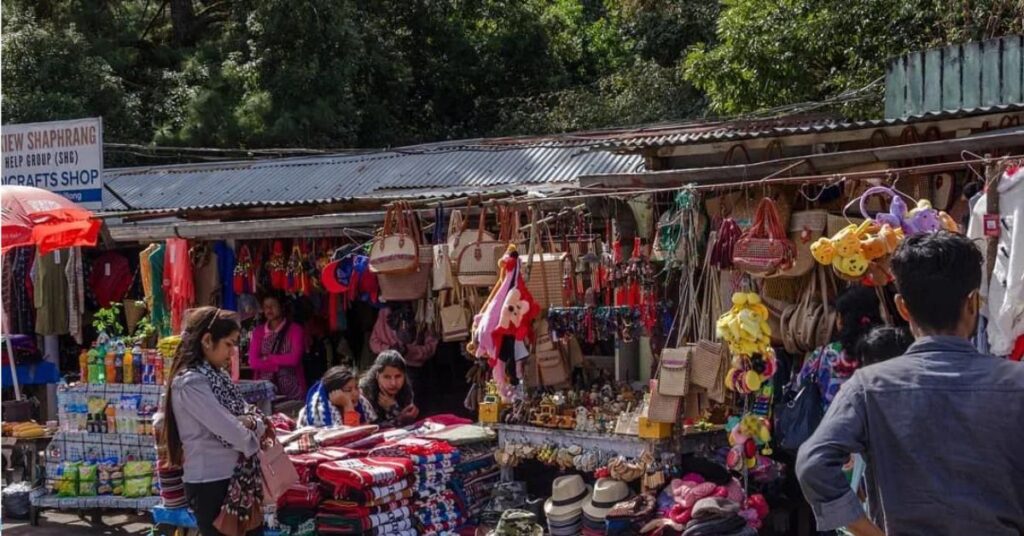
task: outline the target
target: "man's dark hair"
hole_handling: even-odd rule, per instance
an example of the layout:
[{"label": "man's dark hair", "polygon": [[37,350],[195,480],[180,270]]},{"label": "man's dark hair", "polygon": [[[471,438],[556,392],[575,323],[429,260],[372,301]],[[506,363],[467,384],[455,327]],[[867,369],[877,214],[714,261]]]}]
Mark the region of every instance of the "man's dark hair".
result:
[{"label": "man's dark hair", "polygon": [[923,328],[935,331],[946,331],[954,329],[959,321],[962,308],[969,294],[980,288],[982,255],[972,241],[962,235],[945,231],[932,232],[907,237],[894,253],[891,263],[898,290],[915,322]]}]

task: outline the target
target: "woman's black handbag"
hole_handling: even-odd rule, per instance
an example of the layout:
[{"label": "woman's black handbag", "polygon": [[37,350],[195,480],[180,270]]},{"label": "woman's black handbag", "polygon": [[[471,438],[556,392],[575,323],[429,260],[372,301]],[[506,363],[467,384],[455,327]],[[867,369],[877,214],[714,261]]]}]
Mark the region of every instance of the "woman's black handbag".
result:
[{"label": "woman's black handbag", "polygon": [[820,423],[824,415],[821,393],[816,382],[812,381],[795,393],[787,389],[781,407],[777,412],[775,432],[778,448],[795,453],[799,448],[813,433]]}]

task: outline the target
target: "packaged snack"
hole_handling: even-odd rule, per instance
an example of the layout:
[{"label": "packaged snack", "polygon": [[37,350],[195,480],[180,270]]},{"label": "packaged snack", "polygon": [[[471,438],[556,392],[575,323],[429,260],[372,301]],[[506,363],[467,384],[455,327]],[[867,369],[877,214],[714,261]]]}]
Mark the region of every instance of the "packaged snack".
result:
[{"label": "packaged snack", "polygon": [[66,462],[58,466],[55,490],[60,497],[74,497],[78,495],[78,490],[79,470],[80,462]]},{"label": "packaged snack", "polygon": [[94,464],[88,463],[79,466],[78,475],[78,496],[93,496],[97,495],[98,473],[98,466]]},{"label": "packaged snack", "polygon": [[124,469],[124,497],[129,498],[137,498],[149,496],[153,480],[153,463],[146,461],[133,461],[125,464]]},{"label": "packaged snack", "polygon": [[97,493],[100,495],[114,495],[116,489],[118,492],[123,491],[124,480],[123,475],[122,466],[117,463],[117,458],[107,458],[100,463],[98,467],[98,482]]}]

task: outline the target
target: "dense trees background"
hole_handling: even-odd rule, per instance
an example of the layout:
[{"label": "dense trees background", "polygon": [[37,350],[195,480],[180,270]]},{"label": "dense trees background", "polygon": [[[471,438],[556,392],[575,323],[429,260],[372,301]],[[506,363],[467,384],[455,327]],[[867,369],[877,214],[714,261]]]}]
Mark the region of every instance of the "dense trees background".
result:
[{"label": "dense trees background", "polygon": [[[718,114],[744,113],[798,101],[816,101],[861,88],[882,74],[886,58],[919,48],[1024,31],[1024,0],[572,0],[7,0],[3,2],[2,122],[8,123],[103,115],[107,141],[166,146],[241,148],[296,147],[321,148],[394,146],[433,140],[567,131]],[[850,115],[876,115],[882,106],[880,89],[839,110]],[[122,153],[125,163],[141,157]]]}]

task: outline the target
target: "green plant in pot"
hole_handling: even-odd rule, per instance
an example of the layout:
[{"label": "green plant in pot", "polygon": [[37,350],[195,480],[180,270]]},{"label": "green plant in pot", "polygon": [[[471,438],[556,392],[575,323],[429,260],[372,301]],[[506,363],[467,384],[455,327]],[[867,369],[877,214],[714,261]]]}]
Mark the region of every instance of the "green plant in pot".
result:
[{"label": "green plant in pot", "polygon": [[101,346],[113,338],[117,338],[123,335],[125,330],[121,322],[121,304],[113,302],[108,307],[100,309],[94,314],[92,324],[98,335],[98,342]]}]

